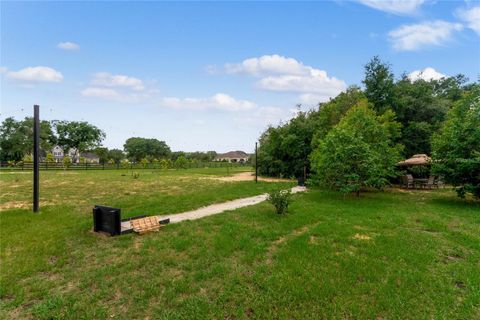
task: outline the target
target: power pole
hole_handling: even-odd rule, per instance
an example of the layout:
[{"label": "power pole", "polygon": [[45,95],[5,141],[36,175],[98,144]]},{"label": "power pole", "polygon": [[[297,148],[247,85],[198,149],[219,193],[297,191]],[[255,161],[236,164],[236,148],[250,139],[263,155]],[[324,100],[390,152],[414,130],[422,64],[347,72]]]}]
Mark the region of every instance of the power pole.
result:
[{"label": "power pole", "polygon": [[33,169],[33,212],[38,213],[39,209],[39,142],[40,132],[39,109],[39,105],[34,105],[34,110],[33,133],[33,160],[34,164]]},{"label": "power pole", "polygon": [[255,144],[255,181],[257,184],[258,180],[258,158],[257,145],[257,141]]}]

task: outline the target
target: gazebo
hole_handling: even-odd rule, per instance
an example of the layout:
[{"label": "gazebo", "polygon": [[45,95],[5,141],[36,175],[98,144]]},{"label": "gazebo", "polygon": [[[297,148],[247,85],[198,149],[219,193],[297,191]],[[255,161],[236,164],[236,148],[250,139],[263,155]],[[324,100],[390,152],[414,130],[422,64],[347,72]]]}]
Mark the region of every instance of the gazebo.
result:
[{"label": "gazebo", "polygon": [[410,158],[403,161],[398,162],[397,165],[406,167],[413,166],[422,166],[429,165],[431,160],[432,159],[425,154],[415,154]]}]

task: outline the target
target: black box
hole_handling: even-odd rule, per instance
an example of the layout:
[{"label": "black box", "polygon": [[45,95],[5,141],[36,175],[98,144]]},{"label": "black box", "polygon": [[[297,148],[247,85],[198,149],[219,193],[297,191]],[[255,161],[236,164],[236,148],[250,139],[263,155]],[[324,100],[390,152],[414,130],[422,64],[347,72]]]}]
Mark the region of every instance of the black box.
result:
[{"label": "black box", "polygon": [[108,233],[112,236],[119,235],[121,234],[121,209],[103,206],[96,205],[93,209],[94,231],[97,232],[104,232]]}]

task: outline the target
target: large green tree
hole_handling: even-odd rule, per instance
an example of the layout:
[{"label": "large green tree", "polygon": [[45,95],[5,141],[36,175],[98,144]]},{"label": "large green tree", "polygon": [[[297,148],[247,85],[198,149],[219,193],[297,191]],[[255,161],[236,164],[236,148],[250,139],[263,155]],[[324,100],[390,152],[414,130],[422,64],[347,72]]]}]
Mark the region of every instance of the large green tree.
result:
[{"label": "large green tree", "polygon": [[349,110],[360,103],[368,104],[368,102],[365,95],[358,86],[351,86],[345,91],[340,93],[339,95],[327,102],[319,104],[319,111],[310,113],[311,120],[315,131],[313,139],[313,147],[318,146],[319,141],[325,138],[325,137],[332,128],[339,123],[341,119],[346,113]]},{"label": "large green tree", "polygon": [[[6,161],[10,160],[17,161],[21,160],[24,156],[33,152],[33,118],[29,117],[25,118],[24,120],[18,121],[11,117],[4,120],[0,126],[0,157],[1,161]],[[40,121],[40,152],[44,155],[51,151],[53,145],[57,141],[49,121]]]},{"label": "large green tree", "polygon": [[365,64],[365,77],[363,81],[365,88],[365,94],[368,99],[373,105],[374,109],[379,113],[382,113],[391,107],[393,97],[394,77],[389,64],[382,61],[378,56],[374,56],[369,63]]},{"label": "large green tree", "polygon": [[80,152],[93,149],[99,146],[105,137],[105,133],[95,126],[87,122],[65,121],[55,121],[53,122],[57,135],[57,142],[67,153],[69,149],[73,148],[75,151],[74,157]]},{"label": "large green tree", "polygon": [[443,122],[448,111],[452,106],[455,100],[459,99],[458,90],[461,90],[461,82],[463,78],[460,76],[438,80],[425,81],[421,79],[414,82],[405,75],[396,83],[394,89],[394,98],[392,102],[392,108],[395,112],[398,120],[403,126],[400,142],[405,145],[405,156],[408,157],[420,153],[431,154],[431,137],[440,127]]},{"label": "large green tree", "polygon": [[117,165],[118,164],[125,158],[125,155],[123,151],[119,149],[110,149],[108,153],[108,157],[109,159],[114,161]]},{"label": "large green tree", "polygon": [[311,159],[314,175],[313,180],[325,186],[347,193],[354,192],[358,195],[362,189],[369,187],[380,189],[384,187],[395,174],[394,168],[400,157],[401,146],[394,143],[395,138],[399,135],[400,124],[394,121],[394,112],[387,110],[379,117],[369,106],[360,105],[350,109],[340,123],[331,130],[313,153]]},{"label": "large green tree", "polygon": [[437,174],[443,176],[446,182],[452,184],[456,189],[459,196],[463,198],[468,192],[478,199],[480,198],[480,85],[477,85],[472,88],[470,92],[464,94],[463,98],[455,103],[454,107],[448,112],[446,121],[438,134],[434,135],[433,140],[433,171]]},{"label": "large green tree", "polygon": [[314,127],[310,113],[300,112],[297,116],[285,124],[277,127],[271,127],[266,130],[260,138],[258,153],[258,165],[260,173],[265,175],[289,177],[301,177],[310,171],[309,161],[308,158],[312,149],[312,139],[314,131]]},{"label": "large green tree", "polygon": [[136,137],[131,138],[127,139],[124,145],[124,149],[128,157],[138,162],[139,161],[144,158],[148,158],[150,159],[157,158],[155,159],[165,158],[169,156],[171,152],[170,148],[164,141],[160,141],[156,139],[151,139]]}]

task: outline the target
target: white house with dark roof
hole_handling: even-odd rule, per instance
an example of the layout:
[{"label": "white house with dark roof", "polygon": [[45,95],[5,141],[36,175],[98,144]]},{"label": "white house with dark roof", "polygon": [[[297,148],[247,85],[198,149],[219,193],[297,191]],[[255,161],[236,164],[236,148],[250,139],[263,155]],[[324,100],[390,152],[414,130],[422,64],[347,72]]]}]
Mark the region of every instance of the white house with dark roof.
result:
[{"label": "white house with dark roof", "polygon": [[[81,153],[77,152],[74,148],[72,148],[68,151],[67,155],[71,158],[73,163],[78,163],[82,157],[86,159],[88,163],[99,163],[99,158],[96,154],[89,152],[83,152]],[[66,155],[62,147],[57,145],[52,149],[52,153],[55,160],[55,162],[62,162],[63,159]]]},{"label": "white house with dark roof", "polygon": [[217,155],[214,159],[214,161],[222,162],[239,163],[245,163],[249,160],[250,156],[248,154],[243,151],[232,151],[222,154],[217,154]]}]

